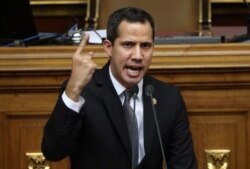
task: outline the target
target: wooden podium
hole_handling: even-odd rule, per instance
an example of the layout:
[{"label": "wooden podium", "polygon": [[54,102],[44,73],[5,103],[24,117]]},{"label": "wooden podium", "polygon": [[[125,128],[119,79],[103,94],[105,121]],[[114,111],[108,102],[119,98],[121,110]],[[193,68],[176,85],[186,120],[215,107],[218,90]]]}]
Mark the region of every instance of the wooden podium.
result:
[{"label": "wooden podium", "polygon": [[[180,88],[188,109],[195,149],[198,161],[199,169],[206,169],[210,165],[214,165],[217,163],[227,164],[230,169],[250,169],[250,148],[249,144],[250,136],[250,44],[199,44],[186,45],[182,45],[156,45],[151,67],[148,73],[163,81],[177,85]],[[69,163],[68,159],[55,163],[48,162],[39,155],[44,123],[48,118],[58,96],[60,85],[70,74],[71,64],[71,58],[77,46],[41,46],[39,47],[26,47],[0,48],[0,153],[0,169],[24,169],[37,165],[45,166],[55,169],[69,169]],[[95,51],[94,60],[100,68],[109,58],[105,55],[101,46],[87,46],[86,51]],[[34,164],[34,160],[39,164]]]}]

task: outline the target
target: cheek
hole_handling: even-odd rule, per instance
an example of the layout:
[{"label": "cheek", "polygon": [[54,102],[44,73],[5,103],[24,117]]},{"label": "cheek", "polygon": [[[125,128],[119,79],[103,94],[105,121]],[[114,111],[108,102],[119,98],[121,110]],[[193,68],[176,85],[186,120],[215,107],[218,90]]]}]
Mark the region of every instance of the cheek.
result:
[{"label": "cheek", "polygon": [[120,66],[123,66],[121,68],[124,66],[128,60],[129,59],[129,55],[128,52],[124,51],[119,50],[121,51],[115,51],[117,52],[113,53],[113,59],[114,59],[116,64]]},{"label": "cheek", "polygon": [[151,53],[147,53],[144,58],[144,60],[146,64],[150,64],[152,60],[152,53],[150,52]]},{"label": "cheek", "polygon": [[111,59],[113,66],[116,70],[116,71],[121,73],[124,68],[125,63],[126,65],[126,60],[123,55],[119,55],[116,53],[117,54],[113,54],[111,58]]}]

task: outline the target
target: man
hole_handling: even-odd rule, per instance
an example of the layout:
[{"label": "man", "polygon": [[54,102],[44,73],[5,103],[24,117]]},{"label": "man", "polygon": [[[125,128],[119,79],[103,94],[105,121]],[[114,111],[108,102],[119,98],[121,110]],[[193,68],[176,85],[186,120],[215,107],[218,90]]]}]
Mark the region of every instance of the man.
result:
[{"label": "man", "polygon": [[[155,28],[153,19],[148,13],[141,9],[128,7],[115,11],[109,18],[107,28],[107,38],[103,43],[104,50],[109,57],[108,63],[101,69],[96,70],[96,65],[92,60],[93,52],[85,53],[84,48],[88,40],[88,36],[84,37],[79,47],[73,57],[72,70],[70,78],[63,84],[61,92],[52,114],[45,127],[42,145],[42,150],[45,156],[49,160],[60,160],[67,156],[70,157],[72,169],[130,169],[134,168],[149,169],[163,169],[163,164],[164,156],[161,150],[160,141],[157,134],[157,130],[150,98],[145,94],[146,86],[153,86],[155,90],[153,94],[154,100],[156,101],[155,108],[157,114],[164,152],[168,169],[196,169],[197,167],[186,109],[180,93],[176,87],[166,84],[147,75],[146,73],[151,62],[154,45]],[[134,90],[135,95],[130,101],[136,115],[136,119],[134,125],[137,121],[136,128],[132,129],[133,134],[138,134],[138,140],[131,136],[127,118],[126,120],[127,112],[123,108],[125,100],[124,89]],[[137,146],[133,145],[138,142]]]}]

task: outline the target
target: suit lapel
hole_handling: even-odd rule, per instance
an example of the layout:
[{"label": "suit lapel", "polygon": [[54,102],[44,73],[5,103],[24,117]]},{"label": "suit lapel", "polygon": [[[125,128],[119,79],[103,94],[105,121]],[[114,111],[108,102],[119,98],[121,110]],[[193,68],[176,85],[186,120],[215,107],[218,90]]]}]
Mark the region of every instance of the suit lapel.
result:
[{"label": "suit lapel", "polygon": [[[100,86],[98,89],[103,99],[107,114],[110,118],[116,132],[126,150],[128,157],[131,157],[131,147],[127,128],[125,120],[123,113],[123,110],[122,105],[109,76],[109,63],[107,63],[103,68],[102,70],[98,71],[94,78],[98,86]],[[144,108],[144,139],[145,155],[149,154],[151,149],[152,143],[154,138],[155,130],[155,124],[153,112],[151,105],[151,102],[150,97],[146,96],[144,93],[145,86],[150,83],[147,81],[151,81],[147,78],[144,78],[143,92]],[[109,96],[111,97],[106,97]]]},{"label": "suit lapel", "polygon": [[123,112],[122,103],[121,105],[120,99],[116,92],[114,87],[109,76],[109,64],[106,64],[103,69],[96,74],[95,79],[97,83],[100,87],[98,89],[100,94],[101,94],[106,110],[108,116],[109,116],[112,123],[116,132],[127,152],[129,157],[131,156],[131,149],[129,137],[127,128]]}]

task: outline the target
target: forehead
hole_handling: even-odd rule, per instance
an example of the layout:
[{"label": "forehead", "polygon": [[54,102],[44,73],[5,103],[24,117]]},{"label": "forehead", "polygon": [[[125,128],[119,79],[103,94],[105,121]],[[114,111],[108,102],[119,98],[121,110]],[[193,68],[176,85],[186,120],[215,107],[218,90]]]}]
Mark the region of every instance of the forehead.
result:
[{"label": "forehead", "polygon": [[119,24],[117,34],[118,32],[118,37],[127,36],[131,35],[132,36],[147,36],[153,39],[153,30],[149,22],[147,21],[143,22],[145,23],[139,22],[129,22],[125,20]]}]

